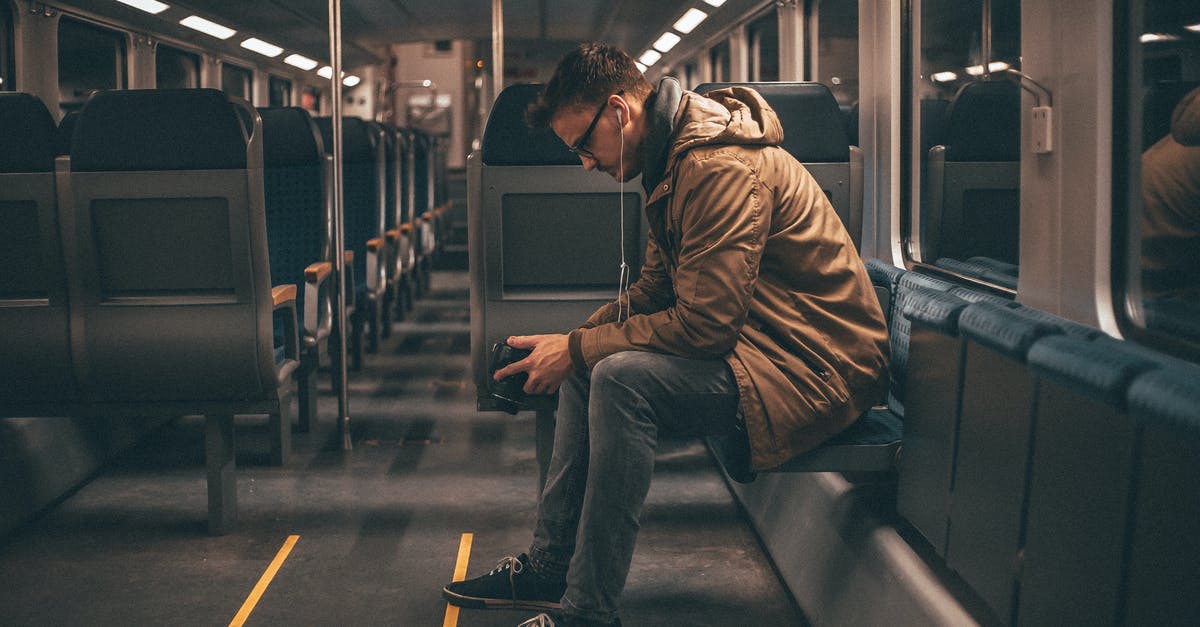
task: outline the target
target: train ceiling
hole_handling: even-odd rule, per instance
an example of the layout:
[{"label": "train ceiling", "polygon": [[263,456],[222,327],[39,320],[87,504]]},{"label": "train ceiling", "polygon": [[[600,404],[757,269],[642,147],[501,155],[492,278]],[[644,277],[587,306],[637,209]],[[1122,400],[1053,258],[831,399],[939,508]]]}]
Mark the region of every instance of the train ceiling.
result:
[{"label": "train ceiling", "polygon": [[[717,10],[698,0],[503,0],[505,41],[536,42],[575,42],[591,40],[607,41],[638,55],[689,7],[702,7],[710,13],[709,28],[718,27],[722,16],[734,15],[763,0],[731,0]],[[313,58],[328,60],[326,0],[200,0],[166,1],[171,11],[154,16],[111,0],[68,0],[72,5],[104,15],[117,17],[139,28],[213,46],[215,40],[179,26],[177,21],[191,12]],[[489,40],[492,32],[491,0],[342,0],[343,60],[346,68],[382,62],[386,44],[447,39]]]}]

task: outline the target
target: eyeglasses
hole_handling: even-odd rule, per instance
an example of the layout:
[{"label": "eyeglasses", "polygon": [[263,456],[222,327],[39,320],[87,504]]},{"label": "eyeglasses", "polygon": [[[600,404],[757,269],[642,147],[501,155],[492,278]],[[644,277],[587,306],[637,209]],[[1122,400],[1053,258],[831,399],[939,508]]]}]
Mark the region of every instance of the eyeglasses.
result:
[{"label": "eyeglasses", "polygon": [[[596,158],[592,152],[586,148],[592,134],[608,104],[607,97],[597,111],[591,122],[583,134],[575,144],[567,147],[569,151],[578,156],[586,157],[595,160]],[[623,95],[624,91],[622,89],[615,94],[619,96]]]}]

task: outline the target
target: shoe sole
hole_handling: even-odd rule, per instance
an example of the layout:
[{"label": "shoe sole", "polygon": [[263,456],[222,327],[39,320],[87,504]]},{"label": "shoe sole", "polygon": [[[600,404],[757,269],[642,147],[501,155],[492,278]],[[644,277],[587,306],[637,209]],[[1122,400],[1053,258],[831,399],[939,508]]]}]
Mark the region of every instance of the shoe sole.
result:
[{"label": "shoe sole", "polygon": [[461,595],[444,588],[442,592],[443,598],[452,605],[470,609],[511,609],[534,610],[561,610],[561,603],[557,602],[529,600],[520,600],[472,597]]}]

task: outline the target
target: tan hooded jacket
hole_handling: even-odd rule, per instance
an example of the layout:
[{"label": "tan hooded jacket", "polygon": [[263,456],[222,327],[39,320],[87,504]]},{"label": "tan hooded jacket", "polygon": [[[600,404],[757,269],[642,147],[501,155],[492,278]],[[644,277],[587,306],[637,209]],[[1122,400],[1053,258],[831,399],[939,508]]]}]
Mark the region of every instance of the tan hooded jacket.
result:
[{"label": "tan hooded jacket", "polygon": [[571,355],[578,368],[592,368],[604,357],[631,349],[701,359],[725,359],[736,378],[755,470],[771,468],[814,447],[846,427],[880,398],[886,385],[887,349],[886,325],[863,264],[836,213],[811,175],[780,146],[784,133],[775,113],[756,91],[735,86],[702,96],[685,91],[676,118],[664,177],[654,188],[645,207],[651,231],[641,276],[628,292],[633,315],[618,323],[616,303],[601,308],[570,336]]}]

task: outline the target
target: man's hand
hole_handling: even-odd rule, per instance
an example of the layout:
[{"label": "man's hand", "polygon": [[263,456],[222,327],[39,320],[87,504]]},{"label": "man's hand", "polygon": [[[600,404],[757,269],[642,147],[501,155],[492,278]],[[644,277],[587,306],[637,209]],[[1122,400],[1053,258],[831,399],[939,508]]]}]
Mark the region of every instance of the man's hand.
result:
[{"label": "man's hand", "polygon": [[499,380],[520,372],[528,372],[529,378],[524,387],[524,393],[541,395],[550,394],[557,390],[561,383],[574,369],[568,347],[568,336],[564,334],[548,334],[528,336],[512,336],[507,339],[507,343],[514,348],[532,349],[531,356],[495,371],[494,380]]}]

